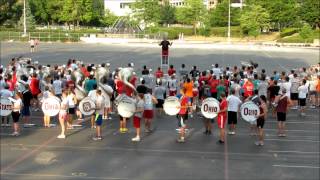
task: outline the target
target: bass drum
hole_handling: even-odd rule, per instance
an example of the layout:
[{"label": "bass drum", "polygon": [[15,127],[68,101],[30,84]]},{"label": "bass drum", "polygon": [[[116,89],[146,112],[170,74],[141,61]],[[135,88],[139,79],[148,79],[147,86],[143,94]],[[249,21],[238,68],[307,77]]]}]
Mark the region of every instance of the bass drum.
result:
[{"label": "bass drum", "polygon": [[178,98],[174,96],[170,96],[166,98],[163,105],[163,110],[164,108],[165,113],[171,116],[177,115],[179,113],[180,109],[180,103],[179,98]]},{"label": "bass drum", "polygon": [[259,108],[254,102],[250,101],[243,103],[240,108],[241,115],[242,119],[250,123],[254,122],[255,120],[256,122],[257,117],[260,113],[260,109]]},{"label": "bass drum", "polygon": [[92,115],[95,111],[95,103],[88,97],[84,98],[84,99],[80,101],[79,106],[79,108],[80,112],[86,116]]},{"label": "bass drum", "polygon": [[60,111],[60,99],[58,97],[52,96],[51,97],[43,99],[42,104],[42,110],[45,115],[50,116],[56,116]]},{"label": "bass drum", "polygon": [[118,112],[122,117],[129,118],[133,116],[136,110],[136,107],[135,100],[125,95],[121,95],[123,96],[119,99],[117,108]]},{"label": "bass drum", "polygon": [[203,100],[201,107],[201,111],[202,115],[206,118],[211,119],[215,118],[220,110],[219,103],[219,101],[214,98],[207,98]]}]

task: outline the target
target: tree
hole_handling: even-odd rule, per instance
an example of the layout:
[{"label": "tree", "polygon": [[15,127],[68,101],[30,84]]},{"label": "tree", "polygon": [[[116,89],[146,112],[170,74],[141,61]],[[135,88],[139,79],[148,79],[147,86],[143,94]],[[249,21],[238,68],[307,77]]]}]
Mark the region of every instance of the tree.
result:
[{"label": "tree", "polygon": [[161,14],[160,19],[160,23],[163,24],[170,24],[174,23],[176,19],[175,14],[176,9],[169,4],[169,1],[165,1],[164,5],[161,7],[160,12]]},{"label": "tree", "polygon": [[118,18],[118,17],[113,14],[108,10],[105,10],[105,14],[103,18],[101,20],[100,18],[100,22],[103,26],[107,26],[109,27],[113,25]]},{"label": "tree", "polygon": [[[26,1],[26,25],[28,29],[34,29],[36,23],[34,17],[31,12],[30,6],[30,2],[28,1]],[[22,14],[18,23],[18,27],[22,28],[24,24],[24,17]]]},{"label": "tree", "polygon": [[312,29],[310,25],[306,23],[305,25],[304,23],[304,25],[300,31],[299,36],[300,34],[300,37],[306,41],[312,37],[312,33],[313,33]]},{"label": "tree", "polygon": [[300,4],[298,13],[302,20],[308,23],[314,28],[318,27],[319,29],[320,27],[320,10],[319,12],[320,6],[320,1],[316,0],[302,0]]},{"label": "tree", "polygon": [[177,15],[177,20],[182,23],[189,24],[193,25],[194,33],[195,35],[196,33],[196,29],[198,24],[204,21],[204,17],[206,16],[207,11],[204,5],[202,0],[185,0],[185,4],[184,7],[178,8],[177,7],[177,12],[176,17]]},{"label": "tree", "polygon": [[20,18],[22,14],[23,8],[23,4],[21,1],[15,0],[0,0],[0,10],[1,8],[0,15],[0,25],[4,25],[5,24],[11,26],[16,25]]},{"label": "tree", "polygon": [[52,24],[61,22],[62,14],[64,3],[64,1],[62,0],[48,0],[47,5],[46,3],[46,8],[49,15],[50,15],[49,20],[51,23]]},{"label": "tree", "polygon": [[81,18],[83,18],[82,15],[83,6],[82,5],[82,0],[65,0],[61,14],[60,18],[58,19],[62,22],[64,22],[68,25],[70,30],[70,26],[71,22],[74,26],[79,26]]},{"label": "tree", "polygon": [[142,22],[146,24],[146,27],[150,26],[152,24],[157,25],[160,21],[160,5],[158,0],[138,0],[132,4],[133,15],[134,19],[138,21],[138,22]]},{"label": "tree", "polygon": [[270,27],[270,16],[268,12],[263,8],[259,5],[253,5],[249,7],[248,7],[241,16],[240,19],[240,26],[244,34],[247,34],[256,37],[260,34],[262,30],[267,29]]},{"label": "tree", "polygon": [[267,10],[270,15],[270,23],[273,29],[278,29],[280,30],[287,27],[291,27],[295,25],[299,19],[297,12],[298,8],[298,5],[297,0],[267,0],[269,1],[263,0],[247,0],[246,3],[249,6],[255,5],[259,5]]},{"label": "tree", "polygon": [[47,6],[48,0],[29,0],[30,6],[31,11],[34,16],[37,23],[44,23],[49,24],[49,19],[50,15],[48,13]]},{"label": "tree", "polygon": [[[228,6],[229,0],[225,0],[218,4],[216,8],[212,9],[209,13],[210,22],[211,26],[225,27],[228,26],[228,14],[229,8]],[[235,8],[231,7],[231,25],[239,25],[240,12],[240,8]]]}]

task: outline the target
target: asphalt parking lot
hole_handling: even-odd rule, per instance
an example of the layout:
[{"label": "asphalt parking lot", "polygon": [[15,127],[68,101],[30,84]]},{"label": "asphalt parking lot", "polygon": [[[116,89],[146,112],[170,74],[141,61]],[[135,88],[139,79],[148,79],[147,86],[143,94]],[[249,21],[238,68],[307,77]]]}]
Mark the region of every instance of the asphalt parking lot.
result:
[{"label": "asphalt parking lot", "polygon": [[[215,144],[218,139],[218,128],[215,122],[212,136],[204,136],[202,119],[196,115],[187,122],[190,129],[186,143],[182,144],[176,143],[177,134],[176,129],[177,123],[175,117],[163,115],[155,118],[153,122],[154,133],[148,134],[143,134],[142,141],[138,143],[131,142],[131,138],[135,136],[132,120],[128,123],[129,133],[125,134],[119,134],[119,121],[117,115],[111,115],[112,119],[103,123],[102,141],[92,141],[91,138],[94,134],[94,130],[89,127],[88,118],[83,122],[76,122],[83,126],[67,132],[67,138],[63,140],[55,138],[60,132],[59,126],[51,128],[43,128],[41,112],[33,112],[32,121],[38,126],[22,129],[20,137],[12,137],[10,128],[1,127],[0,137],[1,143],[1,179],[12,179],[17,180],[34,179],[116,179],[172,179],[191,180],[198,179],[251,180],[277,179],[281,180],[306,179],[319,179],[319,122],[319,109],[307,109],[307,117],[300,117],[296,110],[291,110],[288,115],[287,122],[287,137],[277,137],[277,121],[269,113],[265,127],[266,138],[264,147],[259,147],[254,144],[256,138],[249,135],[249,125],[244,121],[239,121],[236,135],[232,136],[228,135],[224,145]],[[158,67],[160,49],[155,47],[137,47],[118,45],[68,44],[41,44],[37,52],[33,54],[28,53],[28,44],[18,43],[1,43],[1,64],[5,64],[14,56],[25,55],[44,64],[58,64],[65,63],[68,58],[76,58],[89,63],[110,62],[113,67],[124,65],[133,61],[138,70],[145,64],[153,68]],[[172,48],[171,53],[171,63],[177,66],[184,62],[187,66],[196,65],[201,69],[208,68],[214,63],[218,63],[224,66],[240,65],[240,61],[250,59],[259,63],[259,68],[264,68],[269,72],[274,70],[283,71],[310,65],[319,62],[319,52],[315,50],[276,49],[276,50],[265,48],[235,50],[229,48],[197,49]]]}]

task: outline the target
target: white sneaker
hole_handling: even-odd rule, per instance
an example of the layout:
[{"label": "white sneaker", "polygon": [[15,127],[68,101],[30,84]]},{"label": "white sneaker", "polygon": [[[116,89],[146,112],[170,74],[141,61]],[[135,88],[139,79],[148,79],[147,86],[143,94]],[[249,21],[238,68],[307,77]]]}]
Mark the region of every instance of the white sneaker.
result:
[{"label": "white sneaker", "polygon": [[15,132],[10,135],[14,136],[18,136],[21,135],[17,132]]},{"label": "white sneaker", "polygon": [[134,137],[136,138],[132,138],[132,141],[137,142],[141,141],[140,140],[140,137],[138,136]]},{"label": "white sneaker", "polygon": [[233,133],[234,132],[230,131],[229,130],[228,135],[232,135]]},{"label": "white sneaker", "polygon": [[56,137],[59,139],[65,139],[66,136],[64,135],[60,135]]}]

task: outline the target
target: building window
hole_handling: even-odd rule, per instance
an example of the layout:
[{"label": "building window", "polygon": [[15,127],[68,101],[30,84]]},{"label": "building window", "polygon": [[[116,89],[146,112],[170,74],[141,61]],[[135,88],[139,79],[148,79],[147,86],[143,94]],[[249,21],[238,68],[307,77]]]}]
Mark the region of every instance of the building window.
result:
[{"label": "building window", "polygon": [[129,3],[120,3],[120,9],[130,8],[131,4]]}]

